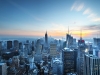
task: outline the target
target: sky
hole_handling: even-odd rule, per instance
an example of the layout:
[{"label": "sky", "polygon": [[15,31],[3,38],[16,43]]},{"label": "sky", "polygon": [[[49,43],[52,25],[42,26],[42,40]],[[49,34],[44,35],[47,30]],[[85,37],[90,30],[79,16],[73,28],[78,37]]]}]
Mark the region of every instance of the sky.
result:
[{"label": "sky", "polygon": [[69,35],[70,33],[73,37],[78,38],[80,37],[80,33],[82,32],[82,37],[87,38],[99,37],[100,21],[100,8],[99,10],[100,4],[100,0],[0,0],[0,36],[22,36],[27,37],[27,36],[31,37],[33,36],[37,37],[40,36],[44,36],[44,35],[46,31],[48,32],[48,36],[57,37],[65,37],[68,32],[68,28],[69,30]]}]

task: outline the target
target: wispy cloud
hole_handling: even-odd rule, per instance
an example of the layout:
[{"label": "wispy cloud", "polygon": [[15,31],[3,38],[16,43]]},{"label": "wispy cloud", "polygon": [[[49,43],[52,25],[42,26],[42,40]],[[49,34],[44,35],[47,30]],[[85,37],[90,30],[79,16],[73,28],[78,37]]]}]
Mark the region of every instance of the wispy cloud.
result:
[{"label": "wispy cloud", "polygon": [[90,31],[96,30],[100,30],[100,25],[86,25],[88,26],[83,26],[82,29],[87,30],[92,30]]},{"label": "wispy cloud", "polygon": [[93,13],[92,13],[90,14],[89,14],[88,18],[93,18],[97,15]]},{"label": "wispy cloud", "polygon": [[96,22],[100,22],[100,17],[96,16],[98,15],[96,14],[89,8],[87,8],[83,13],[85,16],[86,14],[88,19],[89,17],[90,21]]},{"label": "wispy cloud", "polygon": [[98,17],[93,19],[92,20],[92,21],[97,22],[99,21],[100,23],[100,17]]},{"label": "wispy cloud", "polygon": [[91,13],[91,9],[90,8],[86,9],[83,13],[84,14],[90,14]]},{"label": "wispy cloud", "polygon": [[72,6],[70,10],[73,11],[71,10],[81,11],[83,9],[84,5],[84,3],[81,3],[75,2]]},{"label": "wispy cloud", "polygon": [[86,34],[87,37],[96,37],[97,33],[98,35],[100,31],[100,24],[96,25],[96,24],[92,25],[86,25],[81,27],[81,28],[83,32],[82,33]]}]

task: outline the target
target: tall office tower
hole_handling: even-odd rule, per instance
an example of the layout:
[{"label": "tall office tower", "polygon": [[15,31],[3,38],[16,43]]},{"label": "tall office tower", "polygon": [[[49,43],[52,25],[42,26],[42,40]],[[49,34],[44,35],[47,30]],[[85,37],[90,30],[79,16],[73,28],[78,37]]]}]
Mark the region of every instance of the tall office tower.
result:
[{"label": "tall office tower", "polygon": [[7,41],[7,49],[11,49],[12,47],[12,41]]},{"label": "tall office tower", "polygon": [[6,63],[0,63],[0,75],[7,75],[7,67]]},{"label": "tall office tower", "polygon": [[66,47],[68,47],[69,48],[72,44],[73,46],[73,37],[71,35],[67,34],[66,37]]},{"label": "tall office tower", "polygon": [[14,48],[15,50],[19,50],[19,41],[18,40],[14,40]]},{"label": "tall office tower", "polygon": [[21,41],[19,44],[19,49],[22,49],[23,48],[22,43]]},{"label": "tall office tower", "polygon": [[34,46],[34,41],[32,41],[32,51],[35,51],[35,46],[34,48],[35,44]]},{"label": "tall office tower", "polygon": [[27,54],[30,55],[31,54],[30,47],[28,43],[25,43],[24,45],[25,47],[24,49],[25,51],[26,56]]},{"label": "tall office tower", "polygon": [[42,40],[38,39],[36,43],[36,54],[41,54],[42,46],[40,41]]},{"label": "tall office tower", "polygon": [[36,43],[36,54],[34,56],[34,61],[40,63],[41,59],[42,61],[42,56],[41,52],[42,46],[40,42],[40,39],[38,39]]},{"label": "tall office tower", "polygon": [[73,38],[73,46],[75,49],[77,45],[76,41],[76,38]]},{"label": "tall office tower", "polygon": [[77,65],[78,63],[77,67],[77,71],[78,75],[84,75],[83,72],[84,74],[84,69],[83,71],[84,67],[84,54],[88,52],[88,50],[85,50],[85,42],[86,41],[82,40],[82,37],[79,41],[78,39],[78,52]]},{"label": "tall office tower", "polygon": [[64,48],[62,52],[62,56],[63,60],[62,58],[63,64],[63,71],[64,75],[68,74],[66,73],[71,73],[76,72],[76,63],[77,59],[76,61],[77,56],[77,52],[68,48]]},{"label": "tall office tower", "polygon": [[48,45],[48,35],[46,30],[45,37],[45,44]]},{"label": "tall office tower", "polygon": [[0,51],[2,48],[2,42],[0,40]]},{"label": "tall office tower", "polygon": [[1,57],[2,49],[2,42],[0,40],[0,55]]},{"label": "tall office tower", "polygon": [[96,47],[97,45],[100,50],[100,38],[93,38],[94,42],[94,44]]},{"label": "tall office tower", "polygon": [[67,44],[65,40],[63,43],[63,47],[64,49],[67,45],[65,44]]},{"label": "tall office tower", "polygon": [[96,56],[89,54],[85,54],[84,57],[84,75],[100,75],[100,58],[99,58]]},{"label": "tall office tower", "polygon": [[50,46],[50,56],[55,57],[56,57],[57,53],[57,44],[53,43],[51,43]]}]

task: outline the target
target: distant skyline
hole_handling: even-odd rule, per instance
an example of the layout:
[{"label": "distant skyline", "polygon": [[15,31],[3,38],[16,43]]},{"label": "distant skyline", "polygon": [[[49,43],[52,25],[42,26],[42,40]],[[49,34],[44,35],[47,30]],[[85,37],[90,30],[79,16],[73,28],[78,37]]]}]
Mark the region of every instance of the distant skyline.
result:
[{"label": "distant skyline", "polygon": [[68,34],[68,26],[69,28],[70,34],[74,37],[79,38],[80,36],[80,32],[82,29],[83,38],[88,38],[99,37],[100,23],[100,8],[99,10],[100,5],[100,1],[98,0],[0,0],[0,36],[21,36],[32,37],[36,36],[38,37],[42,37],[44,36],[46,31],[48,32],[48,36],[57,37],[63,37],[65,38],[67,32]]}]

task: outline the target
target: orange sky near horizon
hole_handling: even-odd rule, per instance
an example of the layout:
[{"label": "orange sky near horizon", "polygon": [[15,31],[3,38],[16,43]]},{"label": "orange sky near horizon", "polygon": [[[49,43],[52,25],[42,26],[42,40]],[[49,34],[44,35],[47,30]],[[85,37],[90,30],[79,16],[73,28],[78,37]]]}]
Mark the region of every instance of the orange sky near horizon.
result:
[{"label": "orange sky near horizon", "polygon": [[[44,36],[46,31],[14,31],[10,30],[8,31],[1,31],[0,33],[1,35],[5,35],[16,36],[14,35],[19,36],[30,36],[28,37],[32,36],[30,37],[35,36],[45,37]],[[66,34],[69,32],[65,31],[61,31],[53,30],[51,31],[47,31],[48,35],[48,36],[57,37],[66,37]],[[90,30],[85,30],[83,31],[82,32],[82,36],[83,38],[90,37],[91,37],[91,36],[93,32]],[[68,34],[70,34],[74,37],[79,38],[81,33],[80,31],[70,31],[72,32]]]}]

